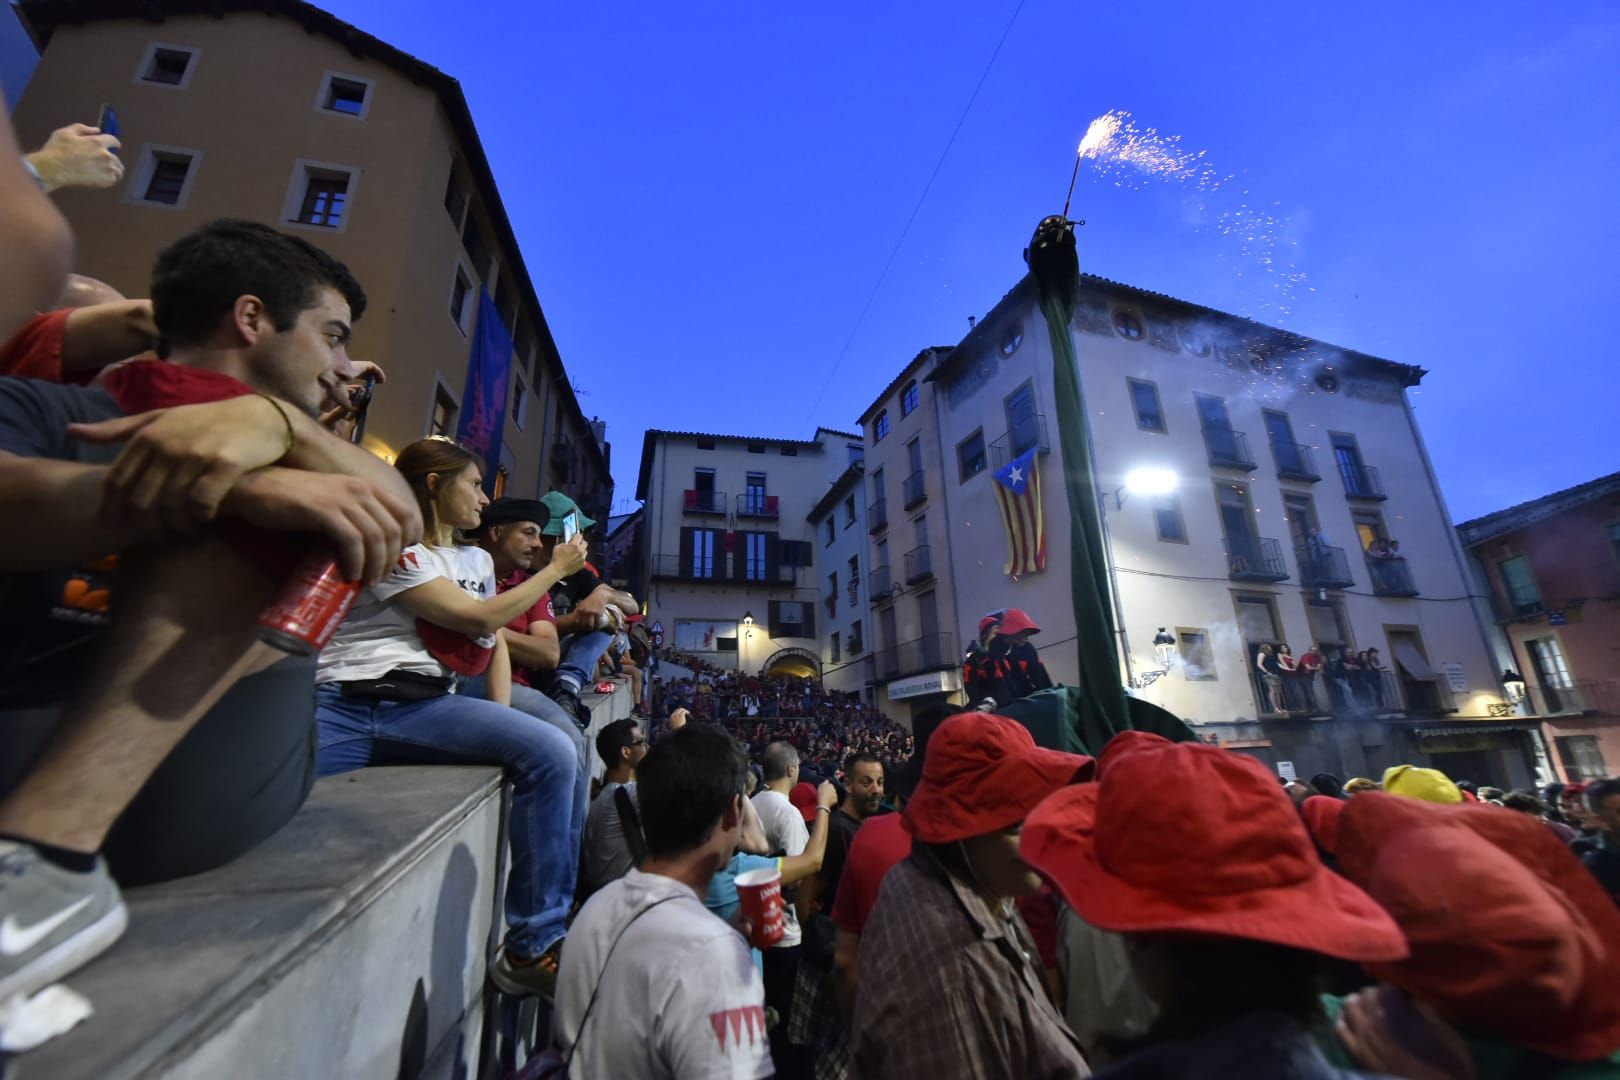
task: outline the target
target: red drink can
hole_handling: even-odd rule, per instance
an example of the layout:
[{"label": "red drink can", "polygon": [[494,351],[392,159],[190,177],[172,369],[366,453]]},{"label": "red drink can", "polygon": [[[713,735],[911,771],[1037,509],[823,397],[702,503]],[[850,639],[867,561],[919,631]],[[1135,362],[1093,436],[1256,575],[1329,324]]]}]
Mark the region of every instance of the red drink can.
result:
[{"label": "red drink can", "polygon": [[735,880],[742,914],[751,924],[750,944],[759,949],[770,948],[782,940],[786,930],[786,918],[779,871],[773,867],[743,872]]},{"label": "red drink can", "polygon": [[291,654],[305,656],[319,652],[330,640],[349,612],[360,590],[360,583],[345,580],[335,556],[326,547],[318,546],[301,559],[288,579],[259,617],[261,641]]}]

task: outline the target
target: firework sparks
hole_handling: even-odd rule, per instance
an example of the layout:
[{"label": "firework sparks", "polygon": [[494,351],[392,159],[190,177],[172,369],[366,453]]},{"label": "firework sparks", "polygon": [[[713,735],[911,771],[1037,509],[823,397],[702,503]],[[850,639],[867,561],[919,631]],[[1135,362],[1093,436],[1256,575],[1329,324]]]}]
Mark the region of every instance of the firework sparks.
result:
[{"label": "firework sparks", "polygon": [[1282,323],[1292,312],[1294,300],[1301,289],[1312,291],[1293,257],[1298,242],[1289,236],[1292,222],[1275,211],[1250,205],[1248,189],[1235,199],[1227,186],[1237,177],[1222,173],[1208,160],[1206,151],[1185,149],[1179,135],[1163,135],[1155,127],[1139,128],[1126,110],[1111,110],[1092,121],[1079,145],[1076,159],[1119,188],[1139,190],[1154,184],[1173,184],[1196,194],[1198,212],[1208,223],[1198,229],[1214,231],[1230,249],[1219,256],[1236,263],[1235,276],[1261,280],[1273,288],[1252,302],[1254,310],[1238,312],[1254,318],[1266,313]]}]

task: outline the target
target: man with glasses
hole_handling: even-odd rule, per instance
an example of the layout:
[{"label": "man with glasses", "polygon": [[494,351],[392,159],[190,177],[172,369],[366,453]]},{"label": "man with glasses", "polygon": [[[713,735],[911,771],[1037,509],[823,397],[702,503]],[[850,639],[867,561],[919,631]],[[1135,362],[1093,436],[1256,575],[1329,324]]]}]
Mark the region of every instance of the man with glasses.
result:
[{"label": "man with glasses", "polygon": [[581,902],[605,885],[620,878],[640,863],[645,853],[636,799],[635,780],[636,767],[647,754],[648,737],[634,719],[621,719],[606,725],[596,737],[596,747],[605,767],[601,790],[591,804],[586,819],[581,847],[581,871],[577,896]]}]

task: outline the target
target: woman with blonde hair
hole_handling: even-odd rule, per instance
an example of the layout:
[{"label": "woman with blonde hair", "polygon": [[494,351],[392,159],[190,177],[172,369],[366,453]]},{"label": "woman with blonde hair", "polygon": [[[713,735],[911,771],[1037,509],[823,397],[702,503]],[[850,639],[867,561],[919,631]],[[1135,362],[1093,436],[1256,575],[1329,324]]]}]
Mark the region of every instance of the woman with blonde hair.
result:
[{"label": "woman with blonde hair", "polygon": [[[506,993],[553,996],[566,916],[573,898],[578,862],[573,796],[582,767],[571,739],[555,725],[512,707],[510,660],[498,630],[535,604],[546,590],[585,563],[580,545],[560,545],[549,566],[516,588],[497,594],[492,557],[479,546],[457,544],[455,531],[477,528],[485,504],[479,458],[446,438],[429,438],[406,446],[395,462],[418,500],[424,521],[424,542],[405,548],[392,574],[361,593],[351,614],[319,658],[317,675],[318,771],[323,776],[381,764],[496,764],[504,767],[514,787],[509,823],[512,860],[506,895],[507,936],[490,970],[493,982]],[[475,678],[483,681],[488,700],[465,691]]]}]

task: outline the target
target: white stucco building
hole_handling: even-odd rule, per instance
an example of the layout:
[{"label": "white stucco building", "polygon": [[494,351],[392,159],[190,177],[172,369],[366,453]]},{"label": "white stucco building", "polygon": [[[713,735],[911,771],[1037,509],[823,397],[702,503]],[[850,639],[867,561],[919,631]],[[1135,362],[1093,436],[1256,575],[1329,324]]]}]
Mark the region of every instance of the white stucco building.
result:
[{"label": "white stucco building", "polygon": [[[1433,761],[1482,782],[1527,783],[1533,778],[1518,744],[1491,711],[1504,694],[1473,607],[1463,559],[1405,392],[1424,372],[1153,293],[1086,275],[1072,327],[1104,507],[1128,678],[1147,696],[1228,744],[1309,773],[1370,774],[1398,761]],[[887,590],[874,589],[879,702],[898,717],[954,688],[944,661],[959,657],[983,613],[1008,606],[1025,608],[1044,628],[1036,640],[1055,680],[1078,679],[1068,560],[1069,522],[1055,418],[1052,351],[1032,282],[1026,277],[953,349],[924,349],[862,416],[870,494],[888,513],[870,515],[873,574],[888,568]],[[1003,573],[1007,540],[993,491],[995,470],[1032,446],[1041,473],[1047,568],[1016,579]],[[1355,679],[1349,700],[1323,679],[1286,679],[1276,695],[1254,664],[1259,647],[1288,645],[1296,658],[1314,643],[1330,655],[1377,649],[1387,673]],[[1126,474],[1145,467],[1175,474],[1175,493],[1152,498],[1126,491]],[[1176,640],[1176,661],[1164,672],[1151,645],[1160,627]],[[1382,542],[1399,542],[1396,558],[1373,558]]]},{"label": "white stucco building", "polygon": [[[649,625],[662,632],[664,642],[725,668],[820,676],[824,645],[818,629],[825,578],[817,562],[818,543],[808,521],[812,508],[862,457],[860,436],[823,428],[805,441],[650,429],[645,436],[636,496],[643,501],[642,549]],[[861,536],[860,526],[847,526],[838,518],[837,535]]]}]

